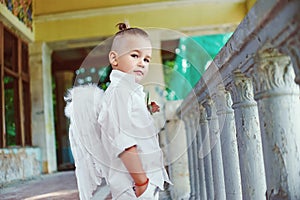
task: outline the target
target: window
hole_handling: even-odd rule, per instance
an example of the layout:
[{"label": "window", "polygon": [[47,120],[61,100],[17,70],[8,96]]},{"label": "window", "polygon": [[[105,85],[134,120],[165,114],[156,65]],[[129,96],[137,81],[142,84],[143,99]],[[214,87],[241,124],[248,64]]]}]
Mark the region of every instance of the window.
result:
[{"label": "window", "polygon": [[0,122],[1,134],[0,147],[19,146],[31,145],[31,137],[30,94],[28,52],[28,45],[14,34],[11,32],[0,23],[0,67],[1,65],[0,74],[1,85],[0,88],[1,105]]}]

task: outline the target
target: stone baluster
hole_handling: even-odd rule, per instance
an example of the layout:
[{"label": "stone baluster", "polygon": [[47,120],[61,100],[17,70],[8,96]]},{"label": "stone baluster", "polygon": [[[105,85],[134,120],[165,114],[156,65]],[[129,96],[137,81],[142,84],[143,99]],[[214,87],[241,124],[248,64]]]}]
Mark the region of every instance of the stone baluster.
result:
[{"label": "stone baluster", "polygon": [[236,134],[236,130],[234,118],[234,112],[232,108],[232,101],[231,96],[229,92],[225,90],[224,86],[219,86],[218,89],[215,100],[217,109],[217,113],[219,121],[222,154],[224,171],[224,175],[226,192],[226,198],[229,200],[242,200],[242,192],[241,183],[239,162],[237,142]]},{"label": "stone baluster", "polygon": [[172,199],[188,200],[190,192],[190,186],[188,166],[187,144],[186,139],[186,133],[184,129],[184,122],[176,115],[176,111],[182,102],[183,101],[170,101],[165,104],[165,115],[167,123],[165,125],[166,134],[167,138],[168,166],[168,170],[170,178],[174,184],[169,186],[171,198]]},{"label": "stone baluster", "polygon": [[252,75],[255,81],[255,98],[258,103],[261,130],[266,174],[267,190],[267,199],[286,199],[293,200],[300,199],[300,143],[299,139],[300,123],[300,115],[299,86],[294,82],[295,74],[289,57],[278,53],[275,49],[268,49],[258,54],[255,60],[256,65],[253,71]]},{"label": "stone baluster", "polygon": [[265,173],[263,160],[263,156],[258,112],[257,108],[257,104],[254,100],[253,95],[253,87],[251,79],[248,78],[238,71],[235,71],[233,75],[233,81],[231,90],[233,98],[233,106],[235,117],[237,137],[239,156],[240,170],[241,174],[242,192],[243,199],[248,200],[263,199],[266,190]]},{"label": "stone baluster", "polygon": [[192,131],[191,120],[191,116],[190,114],[186,114],[183,119],[185,123],[186,135],[187,146],[188,156],[188,166],[189,170],[190,186],[190,200],[194,200],[195,198],[195,177],[196,179],[194,172],[193,158],[192,145]]},{"label": "stone baluster", "polygon": [[205,107],[208,114],[208,119],[210,140],[211,156],[213,174],[214,192],[214,196],[216,200],[224,200],[226,199],[225,186],[224,178],[223,165],[221,147],[220,137],[220,133],[217,114],[216,115],[216,110],[215,105],[212,99],[208,99],[205,103]]},{"label": "stone baluster", "polygon": [[199,113],[197,117],[197,108],[193,108],[191,112],[190,118],[191,124],[191,143],[192,153],[193,157],[192,157],[195,180],[195,199],[198,200],[200,197],[200,181],[199,176],[198,155],[197,140],[196,135],[199,128]]},{"label": "stone baluster", "polygon": [[200,127],[202,143],[199,149],[199,159],[203,159],[204,168],[205,176],[205,180],[206,192],[207,200],[212,200],[214,199],[214,195],[213,176],[212,167],[211,156],[210,141],[208,123],[207,118],[207,114],[206,110],[204,106],[200,105],[199,107],[200,115]]},{"label": "stone baluster", "polygon": [[[203,117],[200,109],[198,109],[198,122],[199,126],[196,137],[197,139],[197,151],[198,161],[199,179],[199,184],[200,198],[201,200],[205,200],[207,199],[206,186],[205,174],[204,163],[204,159],[202,155],[201,147],[203,146],[202,138],[202,134],[200,124],[203,119],[200,118]],[[203,108],[201,105],[199,106]]]}]

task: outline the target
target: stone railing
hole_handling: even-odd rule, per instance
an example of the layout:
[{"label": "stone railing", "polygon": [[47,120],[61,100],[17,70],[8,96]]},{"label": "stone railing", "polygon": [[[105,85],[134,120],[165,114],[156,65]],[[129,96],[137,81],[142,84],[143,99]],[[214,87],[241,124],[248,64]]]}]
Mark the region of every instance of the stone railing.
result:
[{"label": "stone railing", "polygon": [[240,200],[285,199],[293,200],[300,199],[300,102],[299,98],[300,70],[300,0],[258,0],[221,51],[216,57],[193,90],[183,102],[177,111],[178,116],[185,122],[188,153],[190,188],[190,199]]}]

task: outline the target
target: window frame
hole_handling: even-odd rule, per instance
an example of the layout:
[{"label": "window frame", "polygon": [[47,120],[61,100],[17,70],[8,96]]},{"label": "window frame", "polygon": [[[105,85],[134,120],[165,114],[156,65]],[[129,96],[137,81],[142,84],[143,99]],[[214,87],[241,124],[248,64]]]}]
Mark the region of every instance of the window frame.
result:
[{"label": "window frame", "polygon": [[[15,145],[23,147],[32,145],[31,132],[31,111],[30,88],[29,61],[29,50],[28,44],[6,27],[0,21],[0,79],[1,83],[0,88],[0,104],[1,108],[0,117],[0,148],[5,148],[11,146],[7,144],[6,135],[6,124],[5,101],[5,90],[4,77],[7,76],[14,78],[14,95],[14,118],[16,127],[15,140]],[[10,38],[16,39],[16,43],[11,45],[17,45],[11,49],[15,49],[15,54],[11,60],[16,59],[18,61],[12,62],[12,66],[5,66],[5,37],[9,35]],[[15,66],[13,66],[15,62]]]}]

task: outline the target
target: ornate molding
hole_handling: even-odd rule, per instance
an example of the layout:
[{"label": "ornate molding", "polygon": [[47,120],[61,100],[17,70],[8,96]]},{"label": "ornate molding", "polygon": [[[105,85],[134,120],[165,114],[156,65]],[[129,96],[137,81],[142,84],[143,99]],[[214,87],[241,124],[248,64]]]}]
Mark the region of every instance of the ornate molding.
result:
[{"label": "ornate molding", "polygon": [[9,0],[0,0],[0,3],[3,5],[16,17],[25,25],[32,31],[33,27],[32,26],[32,11],[33,13],[32,5],[32,1],[27,1],[13,0],[15,1]]},{"label": "ornate molding", "polygon": [[245,106],[249,106],[256,105],[256,102],[254,101],[253,88],[252,80],[251,79],[247,77],[238,70],[236,70],[235,72],[234,70],[232,77],[233,81],[231,85],[231,91],[233,99],[233,108],[244,105]]},{"label": "ornate molding", "polygon": [[4,4],[0,3],[0,21],[2,21],[5,26],[11,30],[9,31],[11,31],[20,37],[27,42],[29,42],[29,43],[34,41],[34,34],[32,30],[28,27],[23,22],[19,20],[17,16],[13,15],[10,10],[8,10],[6,6]]},{"label": "ornate molding", "polygon": [[277,49],[269,49],[259,52],[255,59],[255,65],[254,69],[252,73],[252,77],[254,78],[255,84],[255,98],[261,98],[261,96],[279,95],[289,93],[299,93],[299,87],[294,83],[295,74],[292,65],[290,57],[279,53]]}]

